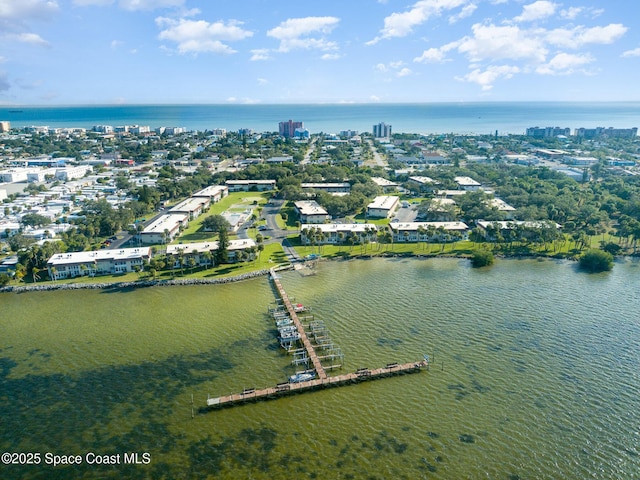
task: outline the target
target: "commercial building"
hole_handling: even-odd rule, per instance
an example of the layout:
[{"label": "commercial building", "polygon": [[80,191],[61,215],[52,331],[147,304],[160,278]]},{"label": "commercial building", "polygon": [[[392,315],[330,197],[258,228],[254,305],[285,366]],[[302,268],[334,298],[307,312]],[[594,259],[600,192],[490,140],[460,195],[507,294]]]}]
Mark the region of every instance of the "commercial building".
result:
[{"label": "commercial building", "polygon": [[107,249],[93,251],[62,253],[53,255],[47,262],[47,267],[50,278],[56,280],[75,277],[125,273],[134,271],[136,267],[142,268],[148,261],[151,255],[151,250],[148,246],[143,248]]},{"label": "commercial building", "polygon": [[6,133],[10,131],[10,122],[8,121],[0,121],[0,133]]},{"label": "commercial building", "polygon": [[377,196],[367,207],[367,216],[371,218],[386,218],[390,217],[397,208],[399,204],[399,197],[395,196]]},{"label": "commercial building", "polygon": [[300,222],[304,224],[320,224],[330,219],[329,218],[328,212],[315,201],[298,201],[294,203],[296,211],[299,216]]}]

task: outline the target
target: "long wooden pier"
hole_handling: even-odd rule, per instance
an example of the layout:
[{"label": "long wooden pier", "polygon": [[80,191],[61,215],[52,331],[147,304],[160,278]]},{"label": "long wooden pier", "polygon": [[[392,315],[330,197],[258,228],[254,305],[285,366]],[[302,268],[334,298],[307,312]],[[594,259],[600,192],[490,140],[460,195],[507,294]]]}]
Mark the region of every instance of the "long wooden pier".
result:
[{"label": "long wooden pier", "polygon": [[368,380],[383,378],[396,375],[417,372],[430,364],[427,356],[423,360],[403,364],[391,363],[381,368],[371,370],[367,368],[360,368],[354,372],[335,376],[328,376],[319,356],[310,340],[304,327],[298,316],[295,308],[275,272],[271,270],[271,277],[289,316],[300,335],[300,340],[308,356],[318,377],[310,380],[294,383],[282,383],[275,386],[261,389],[251,388],[246,388],[240,393],[207,399],[207,407],[214,408],[234,405],[261,400],[273,399],[292,394],[305,392],[321,388],[353,384]]},{"label": "long wooden pier", "polygon": [[317,389],[358,383],[364,381],[378,379],[401,374],[414,373],[429,365],[425,359],[421,361],[402,364],[393,363],[381,368],[370,370],[365,368],[359,369],[355,372],[341,375],[316,379],[298,383],[283,383],[272,387],[261,389],[246,389],[240,393],[214,398],[208,398],[207,406],[211,408],[228,406],[261,400],[273,399],[292,394],[305,392]]}]

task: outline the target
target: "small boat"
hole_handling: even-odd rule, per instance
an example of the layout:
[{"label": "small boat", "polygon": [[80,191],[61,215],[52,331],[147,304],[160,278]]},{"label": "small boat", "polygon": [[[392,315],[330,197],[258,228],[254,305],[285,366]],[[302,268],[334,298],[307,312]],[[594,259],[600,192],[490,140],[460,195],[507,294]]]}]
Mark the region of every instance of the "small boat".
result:
[{"label": "small boat", "polygon": [[315,372],[311,371],[306,371],[308,372],[303,372],[297,373],[289,377],[289,383],[299,383],[307,381],[312,380],[315,378]]},{"label": "small boat", "polygon": [[286,317],[275,321],[277,329],[278,328],[290,325],[293,323],[291,319],[288,317]]},{"label": "small boat", "polygon": [[280,333],[280,340],[283,341],[293,341],[302,339],[300,333],[296,331],[282,333]]},{"label": "small boat", "polygon": [[295,312],[301,312],[306,311],[311,309],[306,307],[302,304],[299,303],[295,305],[294,306],[293,308]]},{"label": "small boat", "polygon": [[279,333],[280,331],[281,336],[290,333],[297,332],[297,327],[294,325],[290,325],[286,326],[283,326],[279,328]]}]

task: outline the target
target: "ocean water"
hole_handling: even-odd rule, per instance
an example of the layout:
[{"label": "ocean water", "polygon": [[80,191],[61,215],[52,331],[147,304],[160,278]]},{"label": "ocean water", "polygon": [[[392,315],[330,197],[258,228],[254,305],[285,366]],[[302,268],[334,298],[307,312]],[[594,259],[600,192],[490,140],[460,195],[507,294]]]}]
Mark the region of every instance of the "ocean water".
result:
[{"label": "ocean water", "polygon": [[429,371],[206,412],[206,398],[278,384],[294,371],[290,357],[277,346],[275,327],[265,312],[276,295],[266,276],[235,284],[119,290],[42,292],[0,295],[0,452],[49,452],[60,455],[150,453],[149,465],[99,465],[83,463],[78,466],[0,465],[1,479],[151,478],[274,479],[565,479],[632,480],[640,477],[640,319],[640,262],[618,262],[612,272],[587,276],[567,261],[500,260],[490,269],[473,269],[461,259],[375,259],[320,263],[315,275],[305,277],[294,271],[282,272],[282,282],[290,296],[311,307],[316,320],[323,320],[333,340],[345,355],[343,372],[432,357]]},{"label": "ocean water", "polygon": [[95,125],[147,125],[153,128],[164,126],[176,126],[194,130],[221,128],[233,131],[242,128],[250,128],[258,132],[278,131],[278,122],[288,120],[303,121],[306,128],[312,133],[336,133],[343,130],[372,131],[372,125],[382,122],[392,125],[394,132],[433,134],[457,133],[464,134],[524,134],[528,127],[556,126],[573,129],[583,127],[590,128],[598,126],[620,128],[640,127],[640,102],[579,103],[545,102],[489,103],[375,104],[205,105],[128,105],[116,106],[0,107],[0,120],[9,120],[14,127],[45,125],[53,127],[79,127],[90,128]]}]

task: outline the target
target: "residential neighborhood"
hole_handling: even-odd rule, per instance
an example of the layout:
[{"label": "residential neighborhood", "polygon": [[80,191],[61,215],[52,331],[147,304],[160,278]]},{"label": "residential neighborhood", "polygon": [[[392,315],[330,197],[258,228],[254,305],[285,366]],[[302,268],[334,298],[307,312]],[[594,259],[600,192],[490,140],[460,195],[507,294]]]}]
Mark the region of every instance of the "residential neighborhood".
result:
[{"label": "residential neighborhood", "polygon": [[[93,129],[35,126],[13,130],[6,122],[0,138],[0,234],[4,282],[43,280],[41,271],[52,281],[75,277],[164,270],[213,268],[217,261],[254,264],[266,246],[270,245],[269,262],[278,258],[294,260],[314,246],[352,247],[361,244],[393,245],[480,242],[514,245],[543,245],[548,255],[551,241],[557,253],[573,242],[574,248],[563,255],[577,255],[602,235],[601,248],[634,253],[638,232],[638,160],[640,153],[636,129],[586,129],[532,128],[524,135],[488,136],[396,134],[384,123],[376,124],[371,132],[342,131],[338,134],[309,134],[300,121],[281,122],[278,133],[217,129],[195,133],[179,127],[114,126],[96,125]],[[630,189],[634,194],[620,197],[620,188]],[[220,243],[221,228],[229,238]]]}]

